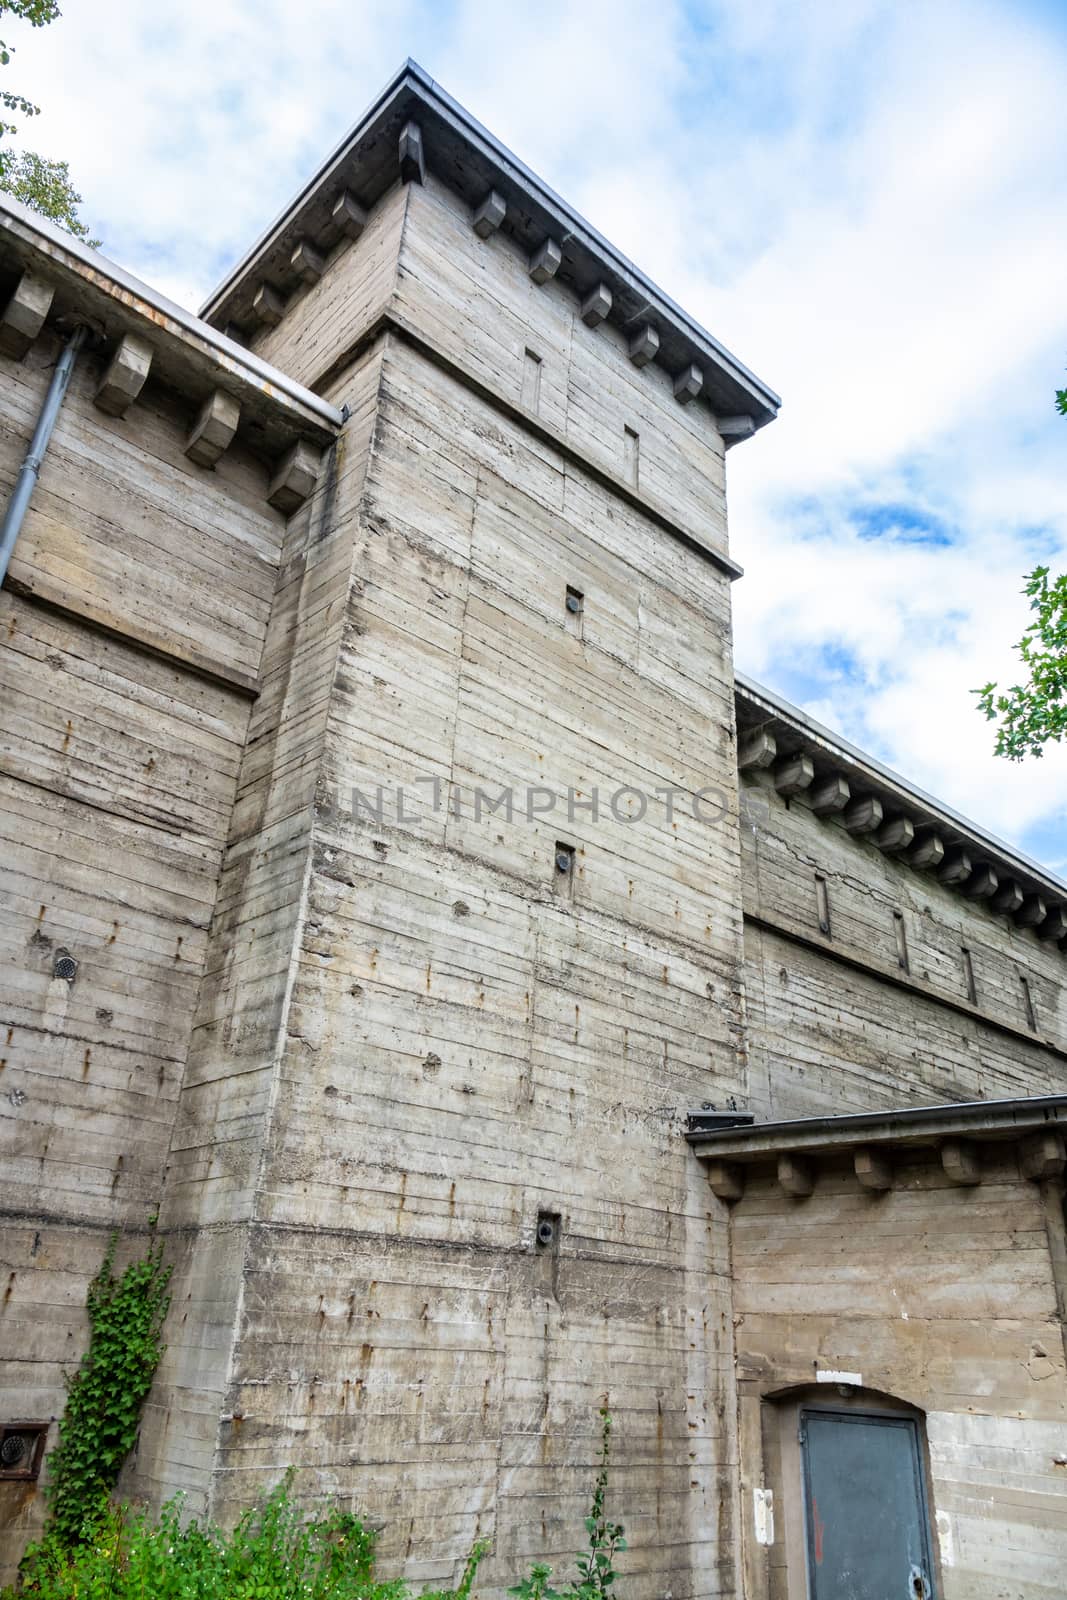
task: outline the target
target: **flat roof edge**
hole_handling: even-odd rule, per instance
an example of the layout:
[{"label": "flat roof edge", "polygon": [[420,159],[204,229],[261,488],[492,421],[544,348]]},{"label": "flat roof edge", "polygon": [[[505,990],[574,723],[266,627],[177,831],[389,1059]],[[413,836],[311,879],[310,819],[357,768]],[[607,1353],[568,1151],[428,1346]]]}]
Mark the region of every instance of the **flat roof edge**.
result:
[{"label": "flat roof edge", "polygon": [[540,208],[558,218],[565,232],[637,289],[648,301],[648,311],[675,325],[677,330],[749,394],[759,412],[758,426],[774,417],[781,405],[780,397],[591,225],[456,101],[417,63],[408,58],[316,171],[203,303],[201,316],[216,316],[265,253],[293,223],[298,214],[402,91],[408,90],[450,124],[455,133],[519,187],[527,191]]},{"label": "flat roof edge", "polygon": [[1002,1138],[1036,1131],[1047,1126],[1067,1127],[1067,1094],[971,1102],[950,1103],[854,1113],[834,1114],[741,1126],[692,1130],[685,1136],[697,1156],[755,1162],[785,1151],[818,1151],[847,1150],[858,1144],[882,1145],[897,1142],[919,1143],[959,1135],[978,1140]]},{"label": "flat roof edge", "polygon": [[735,671],[735,693],[752,705],[786,721],[833,753],[838,752],[843,761],[869,773],[873,779],[895,789],[930,813],[932,822],[942,819],[949,828],[969,837],[983,850],[1039,880],[1058,898],[1067,900],[1067,883],[1043,865],[930,794],[894,770],[861,749],[764,685],[742,673]]},{"label": "flat roof edge", "polygon": [[0,193],[0,232],[40,250],[41,254],[78,275],[89,287],[127,304],[140,301],[147,309],[145,314],[160,332],[190,336],[213,355],[223,369],[244,376],[264,394],[277,393],[335,429],[344,423],[340,410],[228,337],[107,257],[66,232],[58,224],[27,207],[6,194]]}]

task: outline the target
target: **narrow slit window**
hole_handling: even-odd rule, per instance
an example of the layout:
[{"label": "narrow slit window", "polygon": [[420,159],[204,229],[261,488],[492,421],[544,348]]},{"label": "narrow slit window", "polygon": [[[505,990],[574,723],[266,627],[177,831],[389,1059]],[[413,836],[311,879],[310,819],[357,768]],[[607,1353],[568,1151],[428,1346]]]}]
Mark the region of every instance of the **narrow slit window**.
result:
[{"label": "narrow slit window", "polygon": [[1033,1031],[1037,1032],[1037,1017],[1030,985],[1028,978],[1020,973],[1019,978],[1021,987],[1025,1014],[1028,1027]]},{"label": "narrow slit window", "polygon": [[973,1005],[977,1005],[977,991],[972,956],[970,950],[966,947],[962,947],[961,954],[963,974],[966,994],[968,1001]]},{"label": "narrow slit window", "polygon": [[624,426],[624,467],[626,479],[635,489],[639,483],[640,461],[640,437],[638,432],[628,426]]},{"label": "narrow slit window", "polygon": [[905,922],[903,914],[897,910],[893,914],[896,950],[898,965],[903,972],[909,973],[910,969]]},{"label": "narrow slit window", "polygon": [[528,347],[524,354],[521,402],[525,409],[536,412],[539,408],[541,384],[542,364],[540,356]]},{"label": "narrow slit window", "polygon": [[819,931],[827,938],[831,937],[831,923],[829,897],[827,881],[824,876],[816,873],[815,880],[816,906]]}]

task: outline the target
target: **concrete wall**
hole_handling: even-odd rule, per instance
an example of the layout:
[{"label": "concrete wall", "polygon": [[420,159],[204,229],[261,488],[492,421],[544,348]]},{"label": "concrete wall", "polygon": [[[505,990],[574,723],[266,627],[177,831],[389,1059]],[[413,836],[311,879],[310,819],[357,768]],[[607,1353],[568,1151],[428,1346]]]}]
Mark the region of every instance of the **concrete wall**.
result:
[{"label": "concrete wall", "polygon": [[[78,1363],[87,1340],[85,1294],[114,1226],[128,1233],[131,1252],[159,1205],[251,701],[238,682],[257,669],[271,602],[283,520],[265,503],[265,471],[238,446],[209,474],[193,466],[182,452],[189,425],[189,403],[151,383],[127,421],[107,418],[91,404],[100,364],[87,354],[74,377],[0,601],[0,821],[3,873],[0,1123],[3,1219],[0,1416],[49,1419],[63,1411],[65,1373]],[[46,333],[21,363],[0,356],[0,488],[14,480],[59,347]],[[0,1485],[0,1514],[10,1555],[39,1516],[35,1485]],[[52,975],[58,951],[66,949],[79,964],[73,983]]]},{"label": "concrete wall", "polygon": [[[816,818],[802,796],[785,801],[769,781],[748,779],[742,826],[746,957],[746,1013],[754,1110],[775,1118],[876,1107],[1064,1092],[1067,1087],[1067,1002],[1063,952],[989,909],[847,832],[838,818]],[[824,880],[830,932],[821,931],[816,878]],[[969,955],[976,996],[969,998],[964,951]],[[1025,978],[1033,1013],[1026,1006]]]},{"label": "concrete wall", "polygon": [[[407,347],[389,342],[327,733],[323,780],[342,805],[316,819],[311,874],[250,1254],[237,1360],[226,1408],[244,1415],[222,1447],[216,1505],[247,1499],[295,1455],[301,1494],[336,1491],[387,1523],[382,1555],[419,1577],[451,1576],[476,1533],[495,1537],[490,1582],[511,1578],[529,1555],[568,1552],[581,1529],[594,1469],[598,1403],[606,1394],[617,1419],[617,1496],[633,1524],[638,1592],[718,1593],[733,1550],[717,1541],[724,1488],[725,1287],[709,1271],[708,1197],[684,1156],[680,1117],[692,1101],[743,1093],[738,1004],[739,932],[735,817],[711,827],[653,801],[643,819],[473,816],[473,789],[513,788],[520,811],[529,786],[610,796],[618,786],[734,789],[728,686],[712,668],[726,631],[727,580],[702,558],[681,549]],[[378,784],[407,786],[404,821],[390,802],[380,823],[344,814],[353,784],[371,795]],[[533,1241],[539,1208],[562,1216],[558,1257],[540,1255]],[[569,628],[567,583],[584,592],[583,638]],[[556,873],[556,841],[575,847],[573,878]],[[415,780],[440,778],[442,809]]]},{"label": "concrete wall", "polygon": [[[722,1226],[680,1134],[691,1103],[746,1094],[740,1003],[741,928],[727,575],[694,546],[726,550],[721,447],[710,413],[684,418],[662,372],[634,370],[614,334],[587,330],[560,286],[535,287],[506,240],[480,242],[442,188],[388,195],[370,225],[260,347],[332,374],[328,397],[353,409],[335,465],[286,537],[175,1131],[161,1223],[177,1259],[174,1325],[128,1486],[156,1497],[184,1487],[194,1506],[229,1519],[293,1463],[308,1501],[331,1493],[386,1524],[382,1559],[416,1577],[450,1578],[479,1533],[495,1538],[489,1583],[511,1581],[528,1557],[571,1554],[589,1504],[603,1398],[616,1414],[616,1503],[631,1525],[638,1593],[720,1594],[733,1589],[732,1368]],[[394,329],[373,327],[396,247]],[[474,809],[474,792],[513,791],[515,814]],[[539,1211],[561,1217],[557,1248],[535,1247]],[[558,797],[551,815],[523,816],[530,788]],[[699,509],[700,526],[684,544],[663,524]],[[626,477],[625,427],[641,435],[639,473]],[[370,798],[390,791],[379,818],[351,807],[354,787]],[[541,356],[538,390],[522,390],[533,349]],[[559,843],[574,849],[573,872],[557,872]],[[565,608],[568,586],[585,596],[580,617]]]}]

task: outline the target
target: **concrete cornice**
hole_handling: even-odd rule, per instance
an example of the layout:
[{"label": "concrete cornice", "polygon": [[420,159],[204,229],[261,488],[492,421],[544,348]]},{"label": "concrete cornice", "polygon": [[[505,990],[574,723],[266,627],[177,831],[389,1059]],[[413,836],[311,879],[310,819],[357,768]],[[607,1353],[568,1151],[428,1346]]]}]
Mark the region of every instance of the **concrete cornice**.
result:
[{"label": "concrete cornice", "polygon": [[684,384],[693,368],[695,390],[731,427],[730,436],[742,436],[739,421],[759,427],[775,417],[780,399],[441,89],[421,67],[408,60],[309,181],[201,308],[201,315],[219,326],[255,327],[253,299],[260,288],[288,294],[300,281],[292,256],[304,240],[319,250],[335,238],[334,208],[345,194],[368,210],[403,176],[402,136],[416,128],[418,160],[477,213],[491,196],[496,211],[491,223],[532,258],[549,245],[553,250],[552,275],[583,303],[606,288],[603,316],[630,335],[648,326],[656,337],[654,360]]},{"label": "concrete cornice", "polygon": [[720,1113],[691,1113],[686,1137],[696,1156],[705,1164],[711,1190],[723,1201],[736,1202],[744,1197],[746,1169],[757,1166],[775,1168],[778,1185],[800,1202],[815,1192],[819,1163],[850,1157],[858,1186],[872,1193],[885,1193],[895,1186],[895,1166],[922,1160],[939,1162],[948,1186],[973,1187],[982,1182],[990,1147],[1016,1155],[1021,1178],[1032,1181],[1061,1180],[1067,1161],[1067,1095],[905,1108],[746,1125],[740,1115],[733,1126]]},{"label": "concrete cornice", "polygon": [[153,374],[198,401],[221,389],[240,405],[242,430],[251,428],[266,454],[276,453],[296,438],[324,445],[333,439],[344,422],[341,412],[189,311],[185,310],[49,221],[5,195],[0,195],[0,272],[12,286],[25,272],[42,278],[54,292],[47,321],[61,327],[85,321],[110,350],[130,335],[151,345]]},{"label": "concrete cornice", "polygon": [[1045,868],[918,788],[758,683],[736,673],[735,682],[738,728],[738,763],[741,771],[767,771],[772,785],[831,824],[842,825],[905,864],[938,879],[968,899],[984,901],[992,912],[1006,916],[1053,944],[1067,938],[1067,885]]},{"label": "concrete cornice", "polygon": [[850,1151],[859,1146],[874,1144],[937,1146],[945,1138],[957,1136],[980,1142],[1009,1140],[1050,1127],[1067,1128],[1067,1094],[904,1108],[700,1129],[700,1113],[692,1113],[687,1140],[697,1154],[747,1162],[766,1161],[785,1151],[818,1154]]}]

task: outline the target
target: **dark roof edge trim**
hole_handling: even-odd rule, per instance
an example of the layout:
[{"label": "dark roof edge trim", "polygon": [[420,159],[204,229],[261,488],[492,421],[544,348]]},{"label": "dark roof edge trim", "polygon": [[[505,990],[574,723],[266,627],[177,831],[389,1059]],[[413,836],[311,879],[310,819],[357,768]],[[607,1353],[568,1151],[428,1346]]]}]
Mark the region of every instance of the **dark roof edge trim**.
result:
[{"label": "dark roof edge trim", "polygon": [[649,300],[649,309],[678,324],[684,334],[707,350],[714,360],[750,391],[770,418],[781,406],[781,398],[666,294],[462,107],[417,63],[409,58],[293,199],[206,300],[200,310],[202,318],[213,315],[230,292],[310,196],[339,164],[390,102],[404,89],[411,89],[451,123],[459,135],[480,148],[480,153],[535,199],[545,209],[556,214],[564,231],[607,261],[620,276],[629,278]]},{"label": "dark roof edge trim", "polygon": [[1033,1132],[1048,1125],[1067,1126],[1067,1095],[942,1104],[760,1123],[742,1127],[690,1131],[686,1137],[698,1156],[753,1161],[786,1150],[826,1151],[851,1148],[860,1143],[881,1144],[932,1141],[959,1134],[974,1139],[1002,1137]]}]

